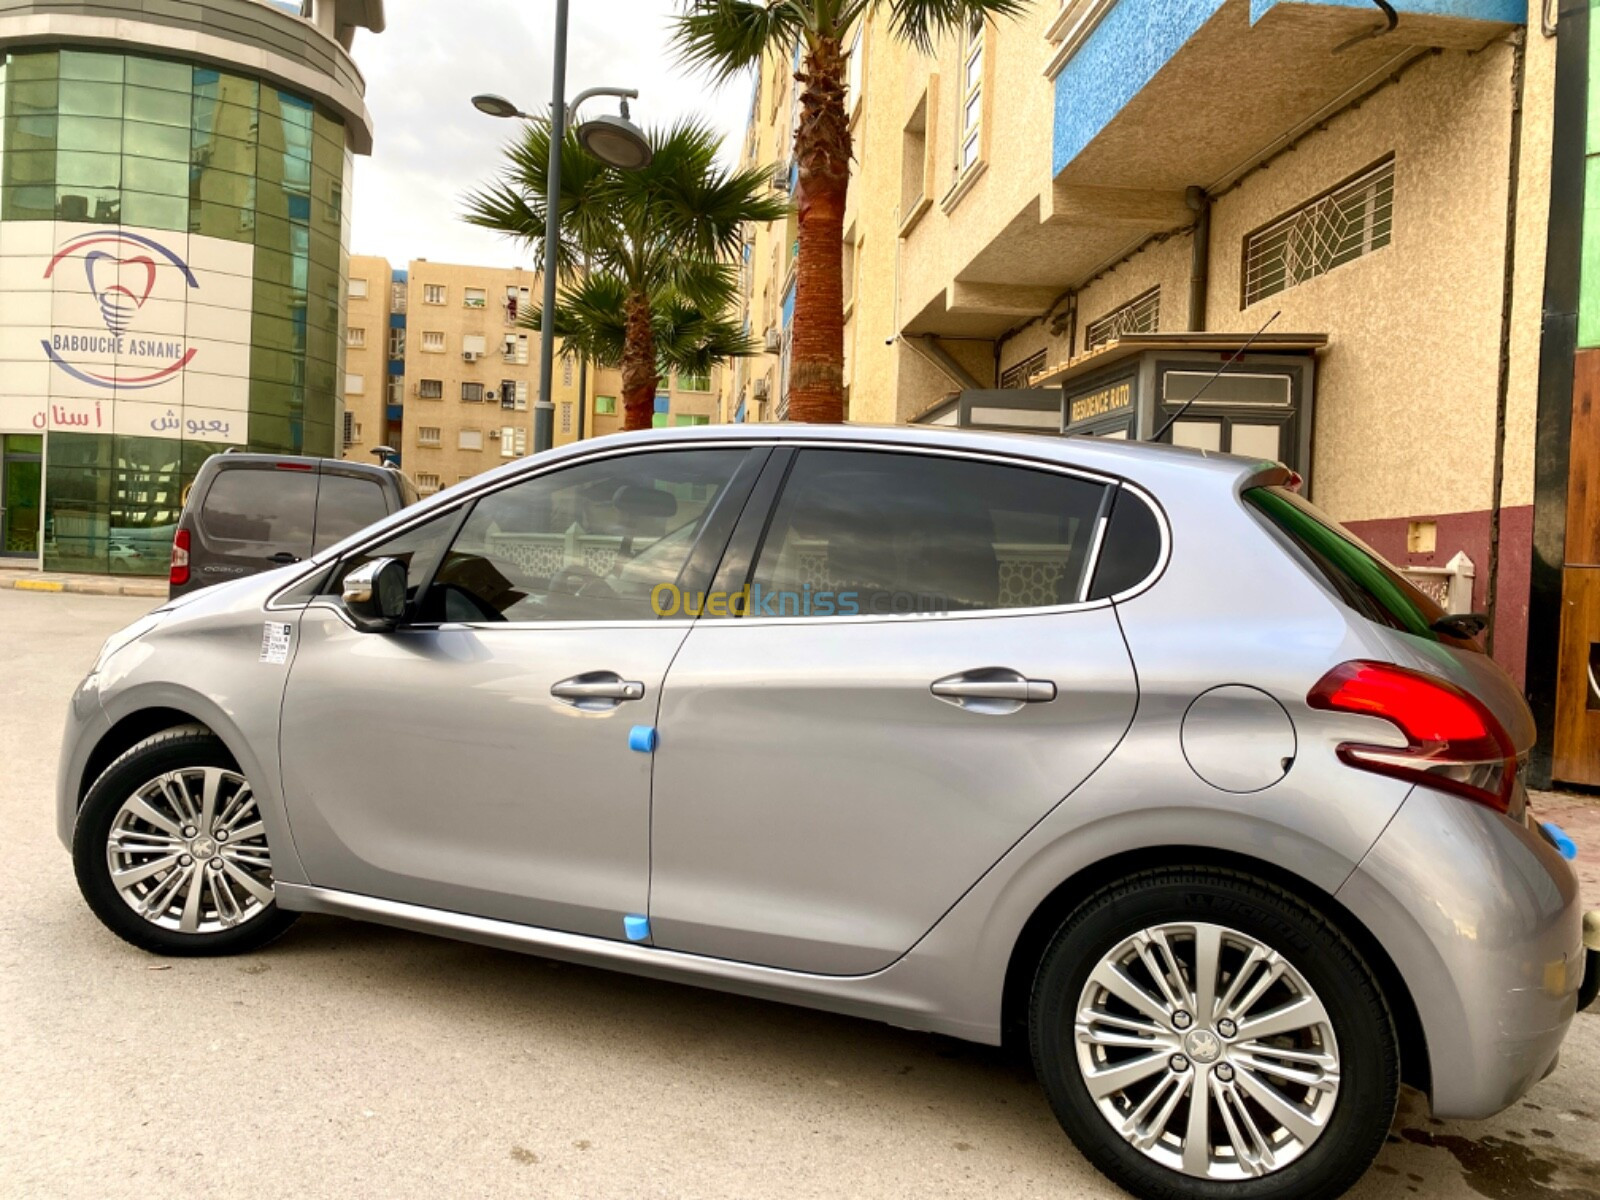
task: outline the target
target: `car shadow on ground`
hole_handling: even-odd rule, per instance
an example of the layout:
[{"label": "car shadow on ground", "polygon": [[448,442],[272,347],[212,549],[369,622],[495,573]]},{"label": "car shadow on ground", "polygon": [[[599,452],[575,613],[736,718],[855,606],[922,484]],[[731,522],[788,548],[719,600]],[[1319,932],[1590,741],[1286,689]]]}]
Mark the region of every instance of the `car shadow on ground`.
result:
[{"label": "car shadow on ground", "polygon": [[[245,975],[329,967],[344,990],[406,1002],[470,1026],[476,1035],[493,1044],[517,1044],[534,1038],[543,1049],[605,1057],[644,1071],[665,1067],[708,1087],[739,1087],[756,1075],[794,1089],[836,1089],[870,1103],[892,1122],[940,1110],[971,1138],[1004,1145],[1007,1156],[1024,1155],[1036,1169],[1092,1179],[1092,1173],[1058,1127],[1022,1048],[985,1046],[860,1019],[334,918],[307,915],[271,950],[236,963]],[[1429,1117],[1424,1096],[1405,1088],[1388,1141],[1373,1168],[1350,1194],[1354,1199],[1407,1196],[1500,1200],[1600,1200],[1600,1160],[1555,1144],[1557,1123],[1597,1128],[1591,1112],[1547,1113],[1534,1094],[1492,1122],[1448,1122]],[[973,1150],[968,1140],[954,1140],[953,1150]],[[1592,1012],[1579,1021],[1600,1021]]]}]

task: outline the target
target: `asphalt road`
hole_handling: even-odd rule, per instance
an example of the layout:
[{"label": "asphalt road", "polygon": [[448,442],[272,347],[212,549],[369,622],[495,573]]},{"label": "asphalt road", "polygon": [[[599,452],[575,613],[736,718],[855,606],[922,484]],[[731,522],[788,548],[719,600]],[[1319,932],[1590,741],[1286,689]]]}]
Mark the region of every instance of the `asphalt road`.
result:
[{"label": "asphalt road", "polygon": [[[82,904],[52,825],[52,788],[64,703],[104,637],[152,605],[136,599],[0,591],[0,1143],[0,1195],[31,1197],[125,1195],[263,1197],[551,1196],[596,1197],[1117,1197],[1068,1144],[1026,1070],[998,1051],[857,1021],[325,918],[304,918],[272,949],[244,958],[182,961],[146,957],[104,931]],[[1559,1071],[1498,1120],[1471,1124],[1430,1122],[1416,1096],[1405,1096],[1391,1142],[1353,1196],[1515,1200],[1600,1200],[1600,1014],[1579,1016]]]}]

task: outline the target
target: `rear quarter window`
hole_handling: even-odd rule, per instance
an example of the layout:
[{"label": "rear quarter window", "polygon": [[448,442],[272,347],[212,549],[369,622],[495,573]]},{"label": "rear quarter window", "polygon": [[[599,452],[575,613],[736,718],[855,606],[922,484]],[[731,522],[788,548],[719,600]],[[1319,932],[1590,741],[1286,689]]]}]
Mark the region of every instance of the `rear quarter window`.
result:
[{"label": "rear quarter window", "polygon": [[386,516],[390,510],[383,489],[377,480],[347,475],[324,473],[322,477],[318,496],[314,552],[336,543]]},{"label": "rear quarter window", "polygon": [[1251,488],[1244,493],[1244,501],[1295,547],[1317,576],[1350,608],[1375,623],[1434,641],[1447,641],[1454,645],[1474,645],[1455,638],[1442,637],[1431,625],[1446,613],[1440,606],[1367,545],[1300,496],[1281,487]]}]

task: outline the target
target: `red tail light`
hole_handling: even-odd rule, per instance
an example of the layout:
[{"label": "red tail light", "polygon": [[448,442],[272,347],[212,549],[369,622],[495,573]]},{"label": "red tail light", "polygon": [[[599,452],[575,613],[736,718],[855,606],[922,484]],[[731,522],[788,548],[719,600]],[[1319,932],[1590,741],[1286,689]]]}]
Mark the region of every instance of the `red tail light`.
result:
[{"label": "red tail light", "polygon": [[171,560],[169,585],[180,586],[186,584],[190,577],[189,563],[190,559],[190,534],[188,530],[180,528],[175,532]]},{"label": "red tail light", "polygon": [[1437,677],[1382,662],[1352,661],[1331,669],[1312,689],[1306,700],[1312,708],[1374,716],[1392,723],[1407,737],[1408,745],[1400,747],[1345,742],[1336,751],[1348,765],[1445,790],[1503,813],[1509,811],[1517,769],[1515,750],[1507,733],[1486,707],[1469,693]]}]

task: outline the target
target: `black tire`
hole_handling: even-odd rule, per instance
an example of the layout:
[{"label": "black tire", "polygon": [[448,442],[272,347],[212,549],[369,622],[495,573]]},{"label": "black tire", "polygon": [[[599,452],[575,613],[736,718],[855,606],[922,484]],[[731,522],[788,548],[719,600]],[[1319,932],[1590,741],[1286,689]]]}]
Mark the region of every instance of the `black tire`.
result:
[{"label": "black tire", "polygon": [[226,955],[251,951],[276,940],[299,914],[281,909],[274,900],[234,927],[208,932],[188,932],[160,927],[133,910],[112,881],[107,845],[117,813],[130,796],[163,773],[203,767],[218,767],[238,772],[238,766],[222,742],[203,726],[189,725],[169,729],[145,739],[118,757],[95,781],[84,800],[75,825],[72,851],[76,877],[84,900],[104,925],[124,940],[141,949],[163,955],[193,957]]},{"label": "black tire", "polygon": [[[1396,1110],[1399,1076],[1395,1027],[1378,985],[1356,948],[1324,917],[1289,892],[1249,875],[1224,869],[1196,868],[1146,871],[1099,890],[1072,913],[1055,935],[1037,970],[1030,1006],[1030,1037],[1035,1068],[1058,1120],[1084,1155],[1104,1174],[1135,1196],[1151,1200],[1334,1200],[1363,1176],[1383,1144]],[[1074,1019],[1088,977],[1104,956],[1133,933],[1165,923],[1188,921],[1227,926],[1278,952],[1292,964],[1323,1003],[1339,1051],[1340,1089],[1324,1130],[1299,1157],[1273,1173],[1240,1181],[1189,1176],[1149,1157],[1123,1139],[1091,1097],[1078,1063]]]}]

